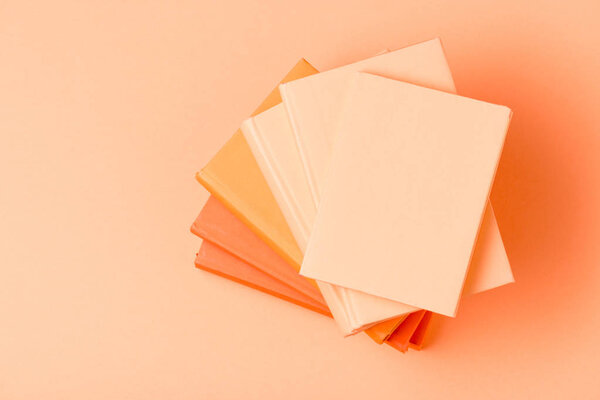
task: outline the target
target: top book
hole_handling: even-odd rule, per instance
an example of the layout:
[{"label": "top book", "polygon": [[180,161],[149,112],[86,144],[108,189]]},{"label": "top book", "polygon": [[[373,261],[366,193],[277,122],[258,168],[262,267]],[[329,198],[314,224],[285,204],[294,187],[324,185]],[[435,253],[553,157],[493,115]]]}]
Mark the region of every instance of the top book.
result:
[{"label": "top book", "polygon": [[[450,316],[455,315],[479,228],[512,113],[509,108],[366,73],[360,72],[355,74],[340,117],[332,156],[325,182],[322,186],[321,202],[301,269],[302,274],[309,277]],[[361,252],[348,252],[361,247]]]},{"label": "top book", "polygon": [[[244,133],[300,248],[305,251],[320,200],[319,193],[331,155],[336,129],[349,84],[357,71],[366,71],[379,75],[454,93],[454,84],[439,38],[430,40],[281,85],[280,89],[289,120],[278,125],[277,132],[262,128],[262,135],[256,128]],[[465,287],[464,293],[474,293],[484,291],[514,281],[491,205],[488,201]],[[349,289],[323,283],[318,284],[343,332],[348,334],[370,323],[405,313],[416,308],[396,302]],[[276,107],[256,117],[256,127],[267,120],[267,114],[275,119],[282,119]],[[291,126],[296,145],[288,144],[289,127],[283,125]],[[296,178],[298,168],[304,169],[304,183]],[[340,318],[344,313],[347,317],[345,322]]]}]

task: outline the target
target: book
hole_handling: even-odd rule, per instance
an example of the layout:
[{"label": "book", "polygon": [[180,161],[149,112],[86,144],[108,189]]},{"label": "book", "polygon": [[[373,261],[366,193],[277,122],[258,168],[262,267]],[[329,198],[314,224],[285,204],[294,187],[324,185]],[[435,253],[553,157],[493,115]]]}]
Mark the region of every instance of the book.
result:
[{"label": "book", "polygon": [[[420,310],[409,315],[402,323],[399,328],[405,328],[403,329],[398,329],[392,333],[385,343],[402,352],[406,352],[410,346],[412,337],[418,329],[426,314],[432,314],[424,310]],[[422,339],[424,335],[424,328],[423,331],[418,333],[418,336],[415,337],[416,344],[414,344],[415,348],[419,350],[422,343]],[[425,320],[428,324],[429,319]]]},{"label": "book", "polygon": [[[334,140],[334,134],[349,77],[357,71],[364,70],[448,91],[455,92],[453,80],[439,39],[434,39],[379,56],[281,85],[280,89],[302,161],[313,198],[313,208],[306,203],[290,202],[279,203],[301,249],[305,248],[308,236],[298,238],[297,233],[308,230],[312,225],[319,201],[319,188],[324,178],[323,173],[318,167],[328,165],[331,155],[331,147]],[[509,263],[491,205],[488,202],[480,235],[475,249],[474,264],[481,268],[472,268],[474,273],[469,274],[465,292],[474,293],[494,288],[514,281]],[[382,306],[371,309],[368,303],[377,304],[373,298],[368,302],[365,294],[348,290],[347,298],[359,297],[363,300],[354,303],[367,307],[366,313],[377,310],[384,313],[383,317],[403,312],[404,308],[396,309],[389,302],[387,311]],[[295,217],[301,213],[286,212],[286,208],[293,209],[302,208],[309,217],[302,219]],[[366,324],[378,316],[372,315],[362,322]],[[330,304],[331,309],[344,306]]]},{"label": "book", "polygon": [[325,305],[325,301],[318,289],[298,273],[295,269],[276,253],[250,229],[213,196],[210,196],[192,225],[191,231],[198,236],[217,245],[221,248],[296,290]]},{"label": "book", "polygon": [[394,318],[378,324],[379,329],[375,330],[369,328],[364,331],[369,337],[377,343],[380,344],[384,343],[391,335],[395,331],[396,331],[401,324],[410,314],[406,314],[397,318]]},{"label": "book", "polygon": [[[307,174],[302,172],[304,168],[288,118],[281,104],[245,121],[241,128],[271,190],[289,225],[302,252],[304,252],[318,205],[308,186]],[[355,333],[374,323],[415,310],[415,308],[360,293],[356,294],[343,288],[335,288],[320,284],[321,289],[343,333],[347,335]],[[473,272],[470,276],[466,291],[468,293],[482,291],[512,281],[512,274],[491,207],[487,207],[485,217],[485,222],[475,251],[480,257],[475,257]],[[447,67],[439,41],[431,41],[417,46],[421,47],[417,60],[411,58],[409,66],[425,72],[430,63],[441,63],[443,73],[433,74],[429,82],[435,85],[446,85],[453,88],[452,80],[448,81]],[[407,58],[394,52],[379,60],[374,65],[386,63],[387,69],[401,70],[406,68]],[[330,79],[320,79],[333,74],[326,72],[296,81],[320,80],[326,88]],[[321,90],[342,98],[343,94],[335,88]],[[351,312],[353,295],[365,298],[357,303]],[[387,326],[392,326],[393,322],[388,320]],[[405,48],[396,52],[406,52]],[[411,56],[415,54],[411,47]],[[338,70],[347,69],[353,65]],[[358,62],[355,66],[365,62]]]},{"label": "book", "polygon": [[[449,316],[455,315],[478,233],[512,113],[509,108],[366,73],[354,73],[354,80],[339,121],[337,137],[322,198],[301,269],[303,275],[319,280]],[[348,248],[362,248],[361,252],[348,252]]]},{"label": "book", "polygon": [[[311,225],[317,210],[311,198],[297,149],[285,110],[282,105],[278,105],[243,122],[241,129],[286,219],[305,218],[309,215]],[[372,296],[356,304],[351,297],[345,296],[344,288],[319,284],[328,303],[342,306],[332,308],[332,312],[344,335],[350,335],[371,325],[376,321],[385,320],[397,315],[399,306],[397,302]],[[508,263],[495,221],[492,209],[488,206],[485,213],[484,221],[469,274],[469,284],[465,286],[465,294],[477,293],[493,287],[494,282],[485,279],[489,277],[503,278],[501,274],[510,273],[510,268],[505,268]],[[402,318],[384,322],[377,332],[368,332],[373,339],[381,343],[403,319]],[[295,233],[305,240],[299,242],[302,251],[310,233],[309,228]],[[405,307],[404,318],[410,311],[416,311],[415,307]],[[483,268],[491,269],[491,274],[480,273]]]},{"label": "book", "polygon": [[[300,248],[304,251],[308,237],[296,233],[307,232],[312,225],[318,204],[320,187],[324,178],[323,169],[330,161],[332,144],[349,77],[357,71],[365,71],[388,77],[454,93],[456,91],[440,40],[436,38],[361,61],[280,85],[280,90],[288,115],[310,190],[313,195],[314,208],[304,201],[298,202],[302,197],[296,195],[297,205],[290,201],[278,202]],[[489,200],[474,255],[474,261],[486,266],[469,275],[466,287],[472,287],[472,293],[491,289],[514,281],[492,206]],[[286,213],[286,209],[302,209],[302,213]],[[294,216],[304,214],[303,220]],[[293,195],[287,197],[294,199]]]},{"label": "book", "polygon": [[197,268],[201,269],[226,278],[236,282],[279,298],[326,316],[331,316],[326,305],[296,290],[273,277],[225,251],[215,244],[205,240],[202,244],[195,260],[195,264]]},{"label": "book", "polygon": [[[238,130],[207,164],[196,175],[196,179],[214,196],[247,225],[289,263],[299,269],[302,259],[302,255],[286,222],[241,132]],[[280,82],[283,83],[319,72],[302,58],[288,73]],[[281,102],[279,91],[275,88],[252,114],[255,115]]]},{"label": "book", "polygon": [[423,316],[416,329],[413,333],[409,341],[409,347],[417,350],[421,350],[424,344],[426,334],[430,325],[431,320],[433,317],[433,312],[427,311]]}]

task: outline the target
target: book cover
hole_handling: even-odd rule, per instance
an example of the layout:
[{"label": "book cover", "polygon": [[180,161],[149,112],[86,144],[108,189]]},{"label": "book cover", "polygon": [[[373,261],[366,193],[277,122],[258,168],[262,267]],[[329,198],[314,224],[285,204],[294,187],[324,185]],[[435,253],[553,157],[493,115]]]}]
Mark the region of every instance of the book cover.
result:
[{"label": "book cover", "polygon": [[[273,194],[287,221],[302,252],[304,252],[316,213],[317,204],[310,191],[297,145],[286,114],[282,105],[278,105],[245,121],[242,125],[241,129]],[[416,307],[410,307],[376,297],[359,294],[363,301],[353,302],[352,297],[344,288],[329,288],[321,282],[320,287],[340,328],[345,335],[353,334],[376,322],[381,321],[416,310]],[[500,236],[491,209],[486,214],[486,222],[481,239],[478,243],[477,252],[482,257],[476,257],[472,267],[473,273],[469,280],[473,284],[468,286],[467,292],[475,292],[494,287],[498,281],[512,281],[512,276]],[[444,58],[440,44],[433,42],[434,46],[428,46],[419,53],[423,63],[434,63]],[[322,73],[299,81],[314,79],[329,73]],[[480,269],[491,269],[492,274],[481,273]],[[439,81],[445,81],[448,75],[443,73]],[[416,68],[420,65],[413,60],[412,67]],[[394,321],[388,321],[385,326],[393,326]],[[404,57],[399,57],[400,62],[406,62]],[[503,274],[509,276],[504,279]],[[447,66],[444,59],[443,65]],[[403,68],[399,63],[398,68]],[[488,218],[491,214],[492,220]]]},{"label": "book cover", "polygon": [[[322,199],[300,273],[313,278],[449,316],[455,315],[469,265],[511,116],[509,108],[366,73],[356,73],[339,122],[339,131],[328,172],[330,178],[323,187]],[[346,249],[360,247],[365,251],[349,253]]]},{"label": "book cover", "polygon": [[[453,92],[455,91],[453,81],[439,39],[435,39],[379,56],[281,85],[280,89],[303,164],[313,198],[313,208],[305,202],[295,205],[290,202],[279,203],[302,250],[309,236],[299,238],[296,232],[307,231],[306,226],[312,226],[319,199],[319,186],[324,178],[322,173],[316,165],[327,166],[331,157],[331,149],[340,108],[343,103],[349,76],[360,70],[373,71],[380,75],[390,76]],[[467,283],[465,293],[474,293],[490,289],[514,281],[511,270],[491,205],[488,202],[479,238],[475,247],[473,262]],[[404,311],[402,307],[391,303],[377,305],[376,299],[370,299],[364,294],[349,290],[348,298],[358,297],[356,314],[364,316],[366,322],[399,314]],[[293,216],[301,213],[286,213],[285,207],[303,208],[303,215],[308,215],[309,222]],[[300,188],[286,189],[292,192],[307,191],[305,187]],[[304,194],[295,198],[304,198]],[[276,193],[275,187],[271,190]]]},{"label": "book cover", "polygon": [[[440,40],[436,38],[345,66],[280,85],[280,90],[297,144],[305,172],[315,204],[319,204],[320,188],[324,179],[324,169],[329,163],[340,111],[342,106],[350,77],[357,71],[369,72],[379,75],[453,93],[456,91]],[[478,254],[474,259],[484,261],[485,266],[469,279],[466,286],[473,286],[475,292],[494,288],[514,281],[492,207],[488,204],[489,211],[484,216],[481,233],[475,250]],[[288,220],[290,226],[300,224],[300,221]]]}]

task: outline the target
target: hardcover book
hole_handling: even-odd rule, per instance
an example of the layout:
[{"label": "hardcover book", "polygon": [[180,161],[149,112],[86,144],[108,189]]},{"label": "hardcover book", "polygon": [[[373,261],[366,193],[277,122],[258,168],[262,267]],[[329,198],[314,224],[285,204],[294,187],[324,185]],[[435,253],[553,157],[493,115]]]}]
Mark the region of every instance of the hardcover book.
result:
[{"label": "hardcover book", "polygon": [[326,303],[319,290],[305,278],[299,275],[296,270],[275,252],[221,203],[211,195],[191,227],[191,231],[198,236],[217,245],[221,248],[287,285],[321,303]]},{"label": "hardcover book", "polygon": [[[469,265],[511,116],[509,108],[366,73],[354,73],[353,84],[340,117],[337,136],[319,209],[304,258],[301,273],[312,278],[449,316],[455,315]],[[361,252],[348,252],[359,247]]]},{"label": "hardcover book", "polygon": [[[312,196],[307,179],[306,166],[302,162],[290,124],[282,106],[278,105],[242,123],[242,130],[269,185],[302,251],[304,251],[316,212],[318,199]],[[320,288],[329,305],[331,310],[343,333],[347,335],[361,330],[377,321],[381,321],[416,310],[416,308],[368,295],[320,283]],[[492,210],[490,206],[486,210],[480,238],[476,247],[473,265],[465,292],[472,293],[489,289],[513,280],[512,275]],[[421,75],[420,79],[422,83],[429,70],[430,76],[429,84],[445,86],[453,90],[453,85],[440,43],[435,40],[387,54],[385,58],[372,62],[373,66],[385,65],[388,70],[402,71],[414,77],[413,69],[417,69]],[[299,83],[314,80],[321,82],[323,97],[338,95],[337,102],[342,102],[343,91],[331,85],[329,76],[336,76],[335,71],[347,69],[362,65],[365,61],[295,81]],[[429,64],[437,64],[443,67],[432,70]],[[314,114],[321,116],[321,112],[313,106]],[[403,54],[409,49],[409,62]],[[315,98],[315,104],[322,104],[319,99]],[[311,95],[319,91],[307,90]],[[387,326],[393,326],[393,321],[388,321]],[[354,297],[359,297],[359,301],[354,301]],[[415,52],[414,47],[420,48]]]}]

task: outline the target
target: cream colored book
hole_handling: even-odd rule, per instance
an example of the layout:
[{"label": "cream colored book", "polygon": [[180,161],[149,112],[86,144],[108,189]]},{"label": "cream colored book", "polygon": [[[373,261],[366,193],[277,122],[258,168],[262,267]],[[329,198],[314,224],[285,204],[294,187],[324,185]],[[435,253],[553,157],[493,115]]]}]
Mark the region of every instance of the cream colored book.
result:
[{"label": "cream colored book", "polygon": [[[286,220],[295,222],[290,228],[301,250],[305,249],[310,232],[310,225],[314,220],[316,212],[292,131],[284,107],[280,104],[255,116],[244,121],[241,126],[241,130]],[[351,334],[358,331],[350,320],[345,308],[344,291],[334,286],[317,282],[323,296],[328,304],[336,305],[330,311],[344,334]],[[367,328],[362,325],[358,328]]]},{"label": "cream colored book", "polygon": [[[304,252],[316,213],[295,141],[285,110],[279,105],[241,123],[241,129],[273,194],[290,226],[301,229],[292,229],[302,251]],[[332,310],[333,315],[344,334],[348,335],[368,327],[373,323],[397,316],[399,304],[396,302],[373,296],[365,296],[357,305],[352,296],[348,296],[349,290],[324,283],[318,283],[323,295]],[[469,274],[471,285],[464,291],[471,293],[485,290],[487,285],[480,278],[480,270],[487,267],[496,270],[502,270],[502,265],[507,259],[501,257],[504,253],[503,249],[497,254],[486,249],[497,249],[497,246],[476,246],[480,250]],[[479,240],[485,243],[495,239],[493,233],[498,233],[497,229],[485,229],[486,234],[481,236]],[[491,207],[486,212],[491,213]]]},{"label": "cream colored book", "polygon": [[[315,205],[319,203],[319,187],[322,183],[325,166],[329,163],[334,135],[349,77],[357,71],[367,71],[451,92],[455,91],[453,82],[439,38],[428,41],[299,80],[292,84],[280,85],[280,89],[291,123],[303,162]],[[473,259],[474,265],[481,265],[469,274],[465,292],[478,292],[494,288],[514,281],[492,208],[488,201],[487,207]],[[367,304],[376,303],[376,299],[366,300],[365,294],[349,290],[346,298],[358,297],[354,304],[363,304],[367,310],[380,312],[386,315],[401,311],[402,306],[396,309],[385,307],[370,308]],[[302,221],[286,220],[290,226],[298,225]],[[299,244],[305,239],[296,238]]]},{"label": "cream colored book", "polygon": [[[305,276],[449,316],[455,315],[512,113],[509,108],[366,73],[354,73],[352,89],[347,96],[337,129],[338,133],[322,193],[322,198],[301,269]],[[359,248],[363,251],[348,251]]]}]

